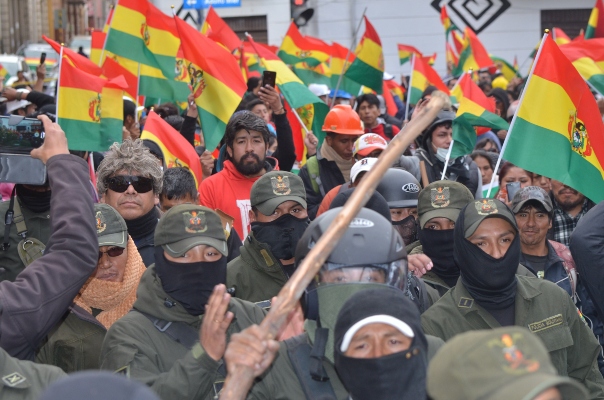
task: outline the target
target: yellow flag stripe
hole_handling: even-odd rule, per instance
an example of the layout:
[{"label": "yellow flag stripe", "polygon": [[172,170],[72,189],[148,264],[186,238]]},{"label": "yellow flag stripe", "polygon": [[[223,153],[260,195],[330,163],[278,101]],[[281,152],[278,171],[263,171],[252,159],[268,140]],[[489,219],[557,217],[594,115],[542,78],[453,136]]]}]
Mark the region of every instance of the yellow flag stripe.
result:
[{"label": "yellow flag stripe", "polygon": [[122,120],[123,118],[123,102],[121,101],[123,97],[123,89],[118,89],[105,87],[102,92],[101,113],[101,118],[110,118]]},{"label": "yellow flag stripe", "polygon": [[479,105],[468,98],[464,98],[460,101],[460,105],[456,114],[456,116],[460,116],[464,113],[468,113],[473,115],[480,116],[486,110]]},{"label": "yellow flag stripe", "polygon": [[204,74],[206,88],[200,97],[196,100],[196,104],[222,121],[226,124],[229,120],[237,106],[241,101],[241,97],[236,94],[231,88],[218,79],[208,74]]},{"label": "yellow flag stripe", "polygon": [[593,59],[586,57],[582,57],[572,62],[573,65],[582,76],[586,80],[590,79],[593,75],[600,75],[604,74],[604,71],[595,63]]},{"label": "yellow flag stripe", "polygon": [[146,21],[146,16],[139,12],[125,7],[117,6],[111,24],[111,29],[113,29],[129,34],[142,40],[141,27]]},{"label": "yellow flag stripe", "polygon": [[[60,87],[59,92],[58,115],[59,119],[63,118],[93,123],[98,123],[101,121],[94,121],[89,114],[89,108],[94,100],[97,100],[99,94],[97,92],[68,87]],[[123,103],[119,105],[123,107]]]},{"label": "yellow flag stripe", "polygon": [[357,57],[367,64],[378,70],[383,70],[383,65],[380,65],[380,59],[384,59],[381,57],[382,51],[382,46],[372,41],[371,39],[365,38],[357,53]]}]

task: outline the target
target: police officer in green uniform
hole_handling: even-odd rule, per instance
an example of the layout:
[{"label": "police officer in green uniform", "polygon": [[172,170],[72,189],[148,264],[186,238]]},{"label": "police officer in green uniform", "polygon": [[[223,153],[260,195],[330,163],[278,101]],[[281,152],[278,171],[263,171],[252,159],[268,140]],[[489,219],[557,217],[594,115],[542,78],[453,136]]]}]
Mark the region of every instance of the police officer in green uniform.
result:
[{"label": "police officer in green uniform", "polygon": [[253,184],[250,195],[251,210],[248,212],[251,223],[251,231],[240,250],[242,254],[227,265],[227,287],[235,289],[234,297],[257,303],[263,307],[270,307],[270,301],[280,290],[295,270],[294,252],[298,241],[308,226],[308,218],[305,188],[302,179],[293,173],[282,171],[272,171],[264,175]]},{"label": "police officer in green uniform", "polygon": [[542,340],[549,352],[553,364],[561,376],[569,376],[584,384],[589,390],[591,399],[604,399],[604,380],[598,369],[597,358],[600,346],[568,295],[549,281],[516,275],[520,254],[520,240],[514,215],[501,201],[490,199],[472,201],[460,213],[454,229],[454,259],[460,270],[460,278],[454,287],[422,315],[422,325],[426,334],[436,335],[446,341],[456,335],[467,331],[513,325],[525,326]]},{"label": "police officer in green uniform", "polygon": [[191,204],[182,204],[172,208],[160,218],[155,234],[155,263],[146,270],[139,285],[133,311],[113,324],[106,335],[101,352],[101,368],[119,372],[148,385],[163,399],[212,399],[220,392],[226,373],[222,360],[227,340],[231,334],[262,320],[264,315],[262,309],[250,303],[232,298],[225,292],[227,245],[220,217],[211,209]]},{"label": "police officer in green uniform", "polygon": [[[355,293],[371,289],[389,290],[406,288],[406,255],[403,240],[385,217],[373,210],[362,208],[353,220],[304,296],[305,322],[305,333],[281,342],[275,360],[266,373],[259,377],[249,394],[250,399],[314,399],[323,398],[348,399],[348,392],[340,380],[334,366],[334,330],[337,316],[344,303]],[[262,353],[269,348],[258,348],[258,327],[253,326],[240,334],[233,336],[225,357],[228,368],[235,369],[242,365],[253,365],[269,356]],[[295,254],[297,264],[303,259],[342,209],[338,207],[321,214],[310,225],[298,243]],[[428,338],[429,358],[443,342],[434,337]],[[256,376],[263,372],[255,371]]]},{"label": "police officer in green uniform", "polygon": [[448,341],[434,358],[428,369],[427,389],[432,400],[486,400],[507,399],[530,400],[585,400],[589,396],[584,386],[572,379],[560,376],[550,361],[548,351],[543,342],[524,327],[509,326],[500,328],[463,333]]}]

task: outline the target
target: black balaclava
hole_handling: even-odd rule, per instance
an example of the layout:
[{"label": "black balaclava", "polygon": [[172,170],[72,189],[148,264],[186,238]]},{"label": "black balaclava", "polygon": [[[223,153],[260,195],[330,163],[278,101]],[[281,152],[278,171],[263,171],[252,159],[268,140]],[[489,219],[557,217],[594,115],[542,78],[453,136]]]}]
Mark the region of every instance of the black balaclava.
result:
[{"label": "black balaclava", "polygon": [[32,190],[25,186],[26,185],[18,184],[16,186],[16,194],[19,199],[24,206],[35,213],[39,213],[47,211],[50,209],[51,191],[49,190],[40,192],[38,191]]},{"label": "black balaclava", "polygon": [[160,215],[159,210],[154,206],[149,212],[137,218],[130,220],[125,220],[127,227],[128,232],[131,237],[136,240],[149,234],[154,232],[158,222]]},{"label": "black balaclava", "polygon": [[155,246],[155,270],[158,276],[161,280],[162,286],[165,292],[184,307],[189,314],[197,316],[204,314],[206,305],[216,285],[226,283],[227,266],[227,258],[223,255],[218,261],[212,262],[178,263],[166,259],[162,246]]},{"label": "black balaclava", "polygon": [[410,215],[405,218],[399,221],[393,221],[392,224],[394,228],[401,236],[406,246],[414,242],[418,239],[418,222],[416,216]]},{"label": "black balaclava", "polygon": [[[460,269],[462,282],[477,303],[488,310],[501,310],[514,305],[517,284],[516,273],[520,259],[520,241],[518,233],[503,257],[498,259],[494,258],[469,241],[466,237],[467,228],[465,220],[468,213],[476,214],[475,202],[471,202],[461,211],[454,230],[455,243],[454,250],[455,261]],[[500,214],[491,214],[483,218],[501,218],[511,223],[510,219]],[[512,215],[504,204],[495,200],[490,202],[497,202],[498,207],[504,207],[507,212]],[[515,222],[511,225],[517,231]],[[466,211],[469,207],[473,208]]]},{"label": "black balaclava", "polygon": [[288,260],[294,257],[295,249],[300,238],[303,234],[309,223],[308,218],[297,218],[288,213],[270,222],[252,222],[251,227],[254,237],[258,242],[268,245],[273,256],[280,260]]},{"label": "black balaclava", "polygon": [[453,258],[454,250],[454,229],[442,230],[434,230],[425,228],[419,230],[419,238],[424,253],[430,258],[433,263],[432,271],[450,287],[454,287],[460,275],[460,271]]},{"label": "black balaclava", "polygon": [[[427,340],[421,327],[419,310],[416,305],[404,296],[403,292],[397,289],[385,287],[358,292],[350,297],[343,306],[338,315],[334,333],[335,346],[334,353],[335,367],[338,374],[353,400],[371,400],[426,399]],[[346,333],[357,323],[371,317],[381,318],[385,316],[401,321],[413,331],[414,336],[410,348],[404,351],[376,358],[354,358],[344,355],[341,348]]]}]

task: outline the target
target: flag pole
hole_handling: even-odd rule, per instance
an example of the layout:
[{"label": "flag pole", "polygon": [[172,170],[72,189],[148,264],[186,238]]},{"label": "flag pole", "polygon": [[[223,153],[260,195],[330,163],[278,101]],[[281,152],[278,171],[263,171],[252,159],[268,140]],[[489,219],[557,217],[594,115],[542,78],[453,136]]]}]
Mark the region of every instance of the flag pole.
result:
[{"label": "flag pole", "polygon": [[64,46],[65,45],[61,44],[60,56],[59,58],[60,62],[59,73],[57,80],[56,101],[57,108],[56,111],[56,121],[58,125],[59,123],[59,114],[60,116],[59,109],[60,104],[59,99],[60,91],[61,79],[61,75],[63,64],[63,50]]},{"label": "flag pole", "polygon": [[451,154],[452,152],[453,146],[455,142],[456,141],[452,140],[448,149],[448,151],[446,157],[442,174],[441,179],[442,180],[446,179],[445,178],[446,171],[449,163]]},{"label": "flag pole", "polygon": [[[139,104],[138,103],[140,88],[140,75],[141,65],[139,62],[138,64],[137,79],[137,83],[136,98],[134,99],[134,103],[137,104],[137,108],[138,108]],[[135,114],[135,122],[137,123],[139,122],[138,111],[137,109],[137,112]],[[141,105],[144,106],[144,104]]]},{"label": "flag pole", "polygon": [[537,62],[539,59],[545,40],[549,34],[549,30],[546,29],[541,42],[540,46],[536,55],[526,82],[525,87],[523,91],[519,100],[519,104],[514,115],[512,120],[507,134],[501,149],[493,174],[486,197],[489,198],[494,184],[496,175],[503,157],[510,135],[513,130],[517,116],[517,113],[523,103],[524,98],[526,91],[534,72]]},{"label": "flag pole", "polygon": [[360,29],[362,22],[364,19],[367,10],[366,6],[361,17],[358,25],[354,33],[352,42],[348,49],[344,64],[335,89],[334,90],[334,95],[329,105],[330,109],[335,105],[336,94],[340,87],[343,77],[344,73],[345,73],[348,66],[348,59],[352,51],[352,47],[356,45],[358,33]]},{"label": "flag pole", "polygon": [[416,55],[417,54],[413,53],[412,58],[412,63],[408,86],[407,89],[407,97],[405,115],[405,119],[410,122],[409,114],[410,96],[411,92],[413,75],[415,64],[415,59]]}]

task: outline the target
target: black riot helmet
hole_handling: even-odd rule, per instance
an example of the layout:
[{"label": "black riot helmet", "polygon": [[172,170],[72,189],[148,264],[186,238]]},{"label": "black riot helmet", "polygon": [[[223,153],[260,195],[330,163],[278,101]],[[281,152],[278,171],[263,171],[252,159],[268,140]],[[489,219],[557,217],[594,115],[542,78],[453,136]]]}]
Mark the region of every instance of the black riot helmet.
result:
[{"label": "black riot helmet", "polygon": [[[360,275],[362,282],[373,283],[382,283],[392,286],[403,288],[407,270],[407,257],[404,244],[400,235],[394,230],[390,221],[380,214],[367,208],[362,208],[349,225],[347,230],[325,262],[317,278],[317,283],[351,283],[346,276],[327,281],[323,279],[328,275],[332,277],[334,271],[352,268],[368,272]],[[296,265],[300,263],[314,246],[343,208],[339,207],[330,210],[319,216],[310,224],[301,238],[298,242],[295,253]]]},{"label": "black riot helmet", "polygon": [[412,174],[402,169],[391,168],[386,171],[376,189],[387,201],[389,208],[402,208],[417,207],[419,194],[421,189],[418,181]]}]

